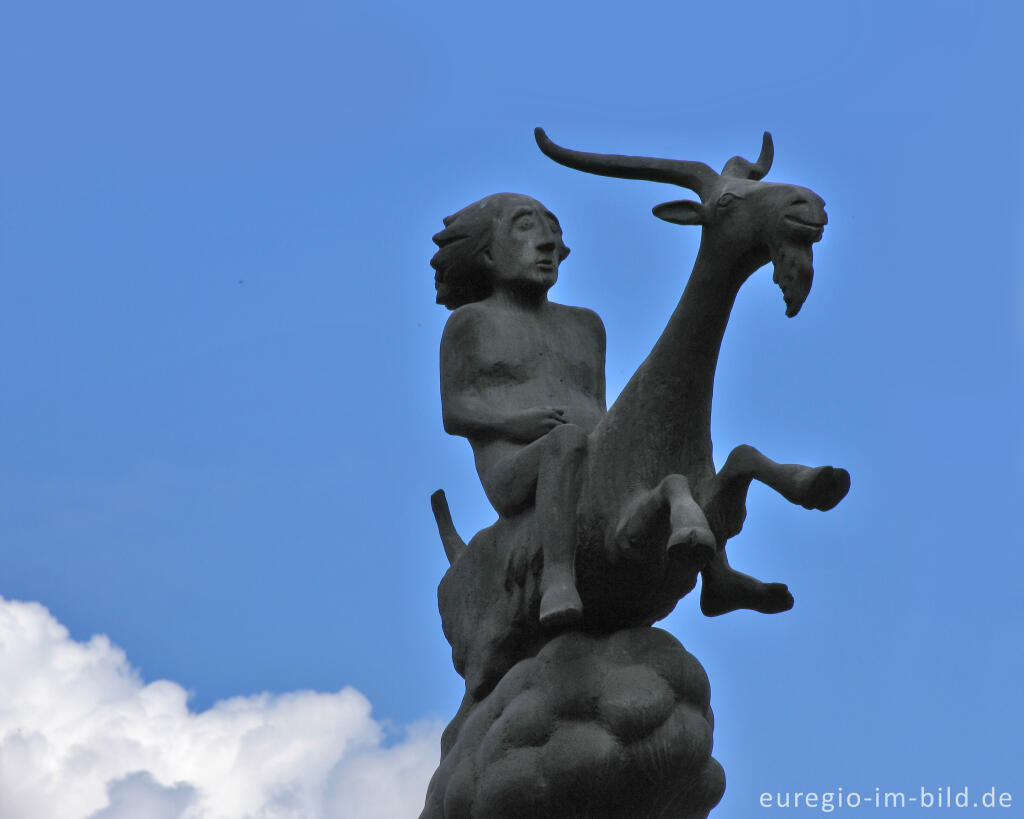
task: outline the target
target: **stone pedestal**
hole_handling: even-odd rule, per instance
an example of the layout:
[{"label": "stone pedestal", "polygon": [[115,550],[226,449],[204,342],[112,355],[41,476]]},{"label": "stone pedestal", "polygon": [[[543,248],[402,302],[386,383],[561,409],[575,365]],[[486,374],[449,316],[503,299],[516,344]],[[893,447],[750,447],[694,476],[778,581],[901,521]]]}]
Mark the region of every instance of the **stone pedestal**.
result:
[{"label": "stone pedestal", "polygon": [[637,627],[597,636],[573,630],[549,640],[536,655],[517,662],[488,694],[478,700],[469,694],[444,736],[441,763],[431,783],[422,819],[697,819],[706,817],[723,795],[725,783],[722,767],[711,757],[713,720],[708,679],[699,662],[669,633],[653,627]]}]

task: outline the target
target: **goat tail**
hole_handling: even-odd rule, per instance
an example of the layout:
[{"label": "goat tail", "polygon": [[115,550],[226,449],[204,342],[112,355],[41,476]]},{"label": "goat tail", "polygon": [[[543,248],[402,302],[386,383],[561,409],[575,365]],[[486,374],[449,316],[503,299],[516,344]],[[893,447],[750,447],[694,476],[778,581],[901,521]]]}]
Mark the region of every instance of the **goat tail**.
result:
[{"label": "goat tail", "polygon": [[430,500],[432,509],[446,556],[451,565],[468,546],[458,533],[453,523],[444,491],[440,489],[432,494]]}]

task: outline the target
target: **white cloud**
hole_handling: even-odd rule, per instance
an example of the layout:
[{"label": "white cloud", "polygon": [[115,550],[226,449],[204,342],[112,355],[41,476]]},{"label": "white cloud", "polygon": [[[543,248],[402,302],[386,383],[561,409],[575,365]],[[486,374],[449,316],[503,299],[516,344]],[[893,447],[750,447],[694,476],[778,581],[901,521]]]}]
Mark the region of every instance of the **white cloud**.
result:
[{"label": "white cloud", "polygon": [[428,780],[438,762],[440,725],[423,723],[410,726],[402,740],[386,747],[384,727],[371,717],[368,698],[350,687],[335,693],[300,692],[232,698],[199,713],[188,710],[186,690],[169,680],[144,684],[121,650],[103,635],[78,643],[42,604],[0,600],[0,817],[7,819],[353,819],[409,819],[421,810]]},{"label": "white cloud", "polygon": [[185,810],[195,802],[196,790],[184,782],[171,787],[164,787],[157,783],[150,773],[139,771],[109,784],[108,789],[110,804],[92,815],[91,819],[137,819],[141,817],[148,819],[177,819],[185,814]]}]

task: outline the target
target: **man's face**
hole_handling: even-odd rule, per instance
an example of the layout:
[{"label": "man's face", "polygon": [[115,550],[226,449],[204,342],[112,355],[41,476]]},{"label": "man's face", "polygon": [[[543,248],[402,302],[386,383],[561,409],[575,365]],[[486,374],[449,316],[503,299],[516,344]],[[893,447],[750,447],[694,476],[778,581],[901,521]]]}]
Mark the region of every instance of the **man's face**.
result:
[{"label": "man's face", "polygon": [[518,289],[547,290],[556,282],[563,248],[560,226],[556,218],[541,203],[527,197],[514,197],[506,206],[495,228],[489,252],[495,287],[510,286]]}]

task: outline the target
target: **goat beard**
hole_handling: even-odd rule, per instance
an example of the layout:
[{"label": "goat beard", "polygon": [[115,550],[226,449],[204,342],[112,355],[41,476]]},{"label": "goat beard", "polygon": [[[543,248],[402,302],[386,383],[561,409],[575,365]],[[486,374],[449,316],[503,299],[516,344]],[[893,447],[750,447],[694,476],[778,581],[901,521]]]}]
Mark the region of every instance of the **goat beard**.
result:
[{"label": "goat beard", "polygon": [[781,243],[770,247],[770,257],[773,264],[773,280],[782,291],[786,305],[786,317],[793,317],[799,312],[811,288],[813,277],[813,257],[811,244],[799,244]]}]

